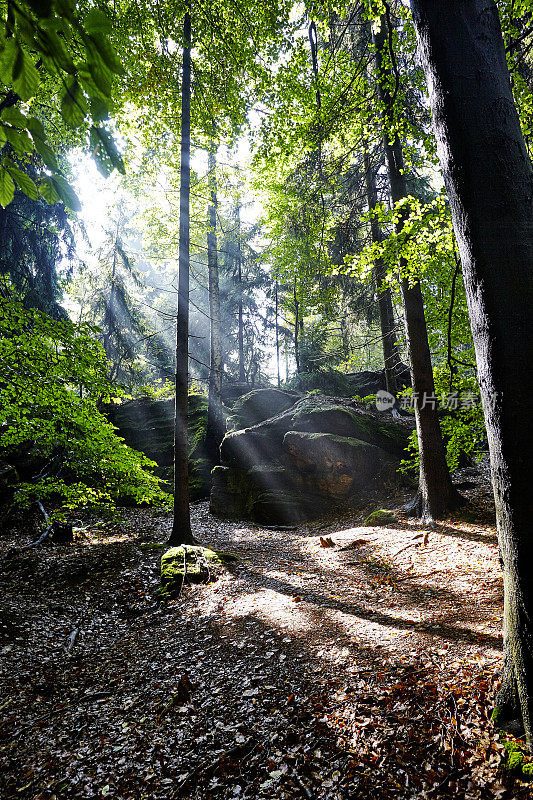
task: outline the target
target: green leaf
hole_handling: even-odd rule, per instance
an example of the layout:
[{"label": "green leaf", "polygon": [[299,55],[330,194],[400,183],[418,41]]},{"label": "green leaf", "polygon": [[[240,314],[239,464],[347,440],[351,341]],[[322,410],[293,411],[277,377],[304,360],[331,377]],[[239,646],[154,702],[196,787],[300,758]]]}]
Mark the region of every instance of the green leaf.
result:
[{"label": "green leaf", "polygon": [[107,104],[97,97],[92,97],[90,100],[90,107],[92,119],[96,121],[100,121],[109,118],[109,110]]},{"label": "green leaf", "polygon": [[67,181],[61,175],[54,175],[51,180],[59,196],[66,206],[67,206],[74,211],[81,211],[81,204],[77,195]]},{"label": "green leaf", "polygon": [[84,120],[87,113],[87,104],[82,92],[77,77],[70,81],[64,94],[61,100],[61,114],[66,123],[74,128],[79,127]]},{"label": "green leaf", "polygon": [[19,47],[14,39],[8,39],[4,48],[0,55],[0,79],[6,86],[11,86],[13,77],[13,67],[16,60]]},{"label": "green leaf", "polygon": [[51,205],[55,203],[60,201],[60,197],[50,177],[45,177],[41,182],[39,188],[39,194],[47,203]]},{"label": "green leaf", "polygon": [[6,139],[19,154],[24,154],[31,153],[33,149],[32,141],[26,131],[19,131],[14,128],[2,125],[2,122],[0,121]]},{"label": "green leaf", "polygon": [[11,177],[3,165],[0,169],[0,204],[5,208],[13,199],[15,190],[15,186]]},{"label": "green leaf", "polygon": [[105,13],[97,9],[92,9],[83,22],[85,30],[90,34],[110,34],[112,27],[109,18]]},{"label": "green leaf", "polygon": [[41,139],[34,136],[33,141],[35,149],[40,156],[43,162],[50,170],[58,170],[58,162],[55,154],[48,144]]},{"label": "green leaf", "polygon": [[65,18],[70,20],[74,16],[75,8],[76,8],[74,0],[55,0],[57,11],[59,15]]},{"label": "green leaf", "polygon": [[102,36],[91,36],[90,39],[94,48],[105,64],[113,73],[122,75],[124,72],[124,68],[113,47],[107,38]]},{"label": "green leaf", "polygon": [[20,97],[23,102],[29,101],[35,94],[38,88],[40,81],[39,73],[31,58],[20,48],[13,71],[13,88]]},{"label": "green leaf", "polygon": [[28,123],[27,117],[21,113],[19,109],[15,107],[10,107],[4,109],[1,113],[1,118],[2,122],[8,123],[12,125],[16,126],[20,128],[26,128]]},{"label": "green leaf", "polygon": [[90,134],[90,141],[93,155],[97,164],[99,170],[106,178],[110,175],[115,167],[121,174],[125,174],[125,167],[122,158],[119,153],[114,140],[108,131],[100,127],[92,126]]},{"label": "green leaf", "polygon": [[51,67],[51,71],[56,72],[58,67],[62,70],[70,74],[76,73],[76,68],[57,31],[51,29],[49,30],[41,30],[39,36],[44,56],[48,59],[47,66]]},{"label": "green leaf", "polygon": [[46,132],[44,127],[42,123],[37,117],[32,117],[27,120],[26,126],[35,141],[36,138],[42,141],[46,141]]},{"label": "green leaf", "polygon": [[91,82],[93,82],[97,89],[102,93],[105,98],[109,98],[111,94],[112,84],[112,73],[98,55],[91,57],[85,66],[86,70],[80,71],[80,77],[87,86],[88,91],[92,94],[91,87]]},{"label": "green leaf", "polygon": [[37,187],[33,180],[25,173],[13,164],[11,163],[7,163],[6,168],[10,175],[15,181],[19,187],[31,200],[38,200],[38,192]]}]

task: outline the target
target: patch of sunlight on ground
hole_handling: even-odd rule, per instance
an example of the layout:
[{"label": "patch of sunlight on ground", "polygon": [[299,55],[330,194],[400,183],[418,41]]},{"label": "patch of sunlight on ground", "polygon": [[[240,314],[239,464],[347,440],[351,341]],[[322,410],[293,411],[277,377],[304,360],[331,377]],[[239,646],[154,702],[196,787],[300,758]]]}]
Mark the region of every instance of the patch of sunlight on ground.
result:
[{"label": "patch of sunlight on ground", "polygon": [[301,611],[296,600],[270,589],[262,589],[256,592],[247,594],[227,602],[225,606],[226,614],[232,617],[247,616],[253,614],[260,619],[281,628],[289,628],[295,632],[307,632],[312,629],[312,624],[305,613]]}]

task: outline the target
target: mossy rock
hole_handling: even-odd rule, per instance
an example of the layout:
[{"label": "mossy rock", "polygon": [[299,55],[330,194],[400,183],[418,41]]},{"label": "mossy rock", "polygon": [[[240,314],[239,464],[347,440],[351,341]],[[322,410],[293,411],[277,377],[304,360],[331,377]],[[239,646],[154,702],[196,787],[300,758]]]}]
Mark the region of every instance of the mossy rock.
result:
[{"label": "mossy rock", "polygon": [[533,762],[529,760],[526,761],[524,753],[520,744],[514,741],[504,741],[505,755],[502,765],[502,770],[508,773],[512,773],[521,780],[525,781],[529,781],[533,780]]},{"label": "mossy rock", "polygon": [[243,396],[235,402],[228,420],[228,428],[232,430],[241,430],[258,424],[292,407],[299,400],[299,395],[295,393],[273,388],[254,390]]},{"label": "mossy rock", "polygon": [[[155,474],[167,482],[167,490],[172,493],[173,485],[174,438],[174,399],[154,400],[145,396],[119,404],[108,406],[105,413],[128,445],[145,454],[157,464],[154,470]],[[195,500],[208,496],[210,487],[210,465],[207,460],[205,445],[207,422],[207,398],[200,394],[190,394],[188,401],[189,484],[191,499]]]},{"label": "mossy rock", "polygon": [[370,514],[364,521],[364,526],[383,526],[396,523],[398,521],[396,515],[391,511],[382,509],[378,509]]},{"label": "mossy rock", "polygon": [[160,594],[164,597],[169,597],[180,590],[185,576],[186,583],[203,583],[219,575],[227,564],[236,561],[237,557],[230,554],[215,551],[201,546],[189,545],[182,545],[168,549],[161,557],[161,581]]}]

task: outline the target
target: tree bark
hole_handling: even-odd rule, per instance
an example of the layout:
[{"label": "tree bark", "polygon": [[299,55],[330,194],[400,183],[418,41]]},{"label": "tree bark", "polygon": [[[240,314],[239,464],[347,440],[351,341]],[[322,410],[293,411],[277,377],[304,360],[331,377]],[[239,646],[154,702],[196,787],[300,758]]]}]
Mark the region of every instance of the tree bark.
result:
[{"label": "tree bark", "polygon": [[533,744],[533,583],[530,576],[533,557],[531,478],[533,471],[533,428],[528,411],[533,390],[530,366],[533,362],[533,339],[530,322],[533,305],[533,175],[512,94],[497,6],[492,0],[455,0],[452,11],[446,0],[410,0],[428,85],[438,151],[448,194],[462,264],[488,438],[504,584],[504,667],[498,704],[501,718],[508,721],[521,716],[530,749]]},{"label": "tree bark", "polygon": [[[386,383],[387,391],[396,397],[398,391],[396,378],[400,365],[400,359],[396,340],[394,315],[390,288],[382,289],[386,276],[386,269],[382,259],[376,259],[374,266],[374,272],[378,301]],[[369,154],[365,148],[364,159],[365,177],[368,207],[371,213],[376,209],[378,202],[375,175],[371,163]],[[379,244],[383,241],[383,237],[378,220],[373,215],[370,220],[371,236],[374,243]]]},{"label": "tree bark", "polygon": [[295,279],[293,288],[294,306],[294,313],[295,317],[294,326],[294,340],[295,356],[297,373],[300,374],[302,370],[301,365],[299,345],[300,317],[300,307],[297,294],[296,283]]},{"label": "tree bark", "polygon": [[243,318],[242,274],[242,259],[241,244],[240,221],[240,205],[237,203],[236,216],[237,246],[238,250],[237,258],[238,264],[238,349],[239,371],[239,381],[242,383],[246,382],[246,376],[244,358],[244,341]]},{"label": "tree bark", "polygon": [[181,102],[181,137],[180,194],[179,259],[178,298],[176,335],[175,413],[174,456],[174,493],[173,526],[168,543],[174,545],[194,543],[191,528],[190,517],[188,473],[188,431],[187,427],[188,407],[188,349],[189,327],[189,278],[190,256],[190,120],[191,86],[191,18],[188,11],[184,16],[183,31],[184,41]]},{"label": "tree bark", "polygon": [[208,155],[208,180],[209,196],[207,245],[208,251],[208,279],[210,318],[210,361],[206,439],[207,456],[213,466],[219,462],[219,447],[224,435],[224,422],[221,397],[222,379],[221,315],[220,304],[218,261],[216,226],[217,220],[217,204],[216,152],[215,144],[211,143]]},{"label": "tree bark", "polygon": [[279,389],[281,387],[280,368],[280,353],[279,330],[279,308],[278,285],[278,279],[276,276],[275,281],[275,330],[276,352],[277,380],[277,385]]},{"label": "tree bark", "polygon": [[[414,399],[414,407],[419,450],[420,473],[418,491],[412,502],[406,507],[408,511],[419,514],[424,521],[429,522],[442,516],[460,503],[460,496],[453,486],[448,468],[438,415],[434,381],[421,286],[419,281],[404,277],[407,265],[404,259],[400,259],[400,284],[404,313],[404,318]],[[382,16],[379,29],[374,35],[378,87],[383,109],[385,150],[392,202],[396,203],[408,197],[402,146],[394,126],[394,96],[390,91],[397,77],[392,74],[393,53],[389,53],[388,26],[386,18]],[[397,230],[401,230],[409,213],[407,209],[400,215]]]}]

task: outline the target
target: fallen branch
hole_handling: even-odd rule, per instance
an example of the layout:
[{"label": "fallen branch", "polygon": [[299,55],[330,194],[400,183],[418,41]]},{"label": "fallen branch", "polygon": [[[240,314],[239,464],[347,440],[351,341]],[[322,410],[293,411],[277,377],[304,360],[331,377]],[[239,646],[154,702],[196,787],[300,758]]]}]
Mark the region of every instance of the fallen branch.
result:
[{"label": "fallen branch", "polygon": [[390,558],[393,558],[411,547],[416,545],[418,539],[423,539],[425,544],[427,540],[427,534],[416,534],[412,539],[410,543],[404,546],[390,555]]},{"label": "fallen branch", "polygon": [[68,654],[70,651],[75,643],[77,637],[79,633],[79,628],[74,628],[69,637],[68,644],[66,649]]},{"label": "fallen branch", "polygon": [[[201,775],[207,777],[213,774],[218,767],[227,759],[242,753],[241,759],[248,755],[248,751],[253,743],[253,740],[250,738],[244,742],[236,745],[223,753],[214,760],[205,760],[199,764],[196,768],[192,770],[184,777],[180,781],[173,795],[174,798],[178,798],[180,794],[193,778],[197,778]],[[258,746],[255,743],[254,747]]]},{"label": "fallen branch", "polygon": [[314,796],[312,792],[308,788],[294,769],[291,769],[289,774],[305,796],[309,800],[314,800]]}]

